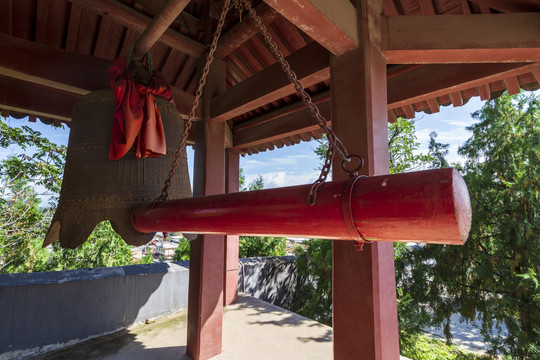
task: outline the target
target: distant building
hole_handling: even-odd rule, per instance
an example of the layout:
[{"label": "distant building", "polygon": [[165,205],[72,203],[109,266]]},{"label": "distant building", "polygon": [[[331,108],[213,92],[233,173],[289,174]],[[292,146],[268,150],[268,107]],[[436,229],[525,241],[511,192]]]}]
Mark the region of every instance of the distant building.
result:
[{"label": "distant building", "polygon": [[131,247],[132,258],[135,260],[141,260],[144,255],[145,246],[140,246],[138,247]]},{"label": "distant building", "polygon": [[168,242],[163,241],[165,242],[159,242],[157,243],[155,248],[156,254],[164,256],[165,258],[169,260],[173,258],[175,251],[178,246],[178,244],[167,241]]}]

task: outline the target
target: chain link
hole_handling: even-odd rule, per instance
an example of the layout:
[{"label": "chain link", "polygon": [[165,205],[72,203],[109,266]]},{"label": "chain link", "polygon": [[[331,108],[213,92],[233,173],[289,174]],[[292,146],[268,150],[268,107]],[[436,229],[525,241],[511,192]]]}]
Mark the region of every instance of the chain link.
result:
[{"label": "chain link", "polygon": [[330,146],[329,147],[326,155],[324,164],[318,179],[313,183],[308,194],[308,204],[311,206],[315,205],[317,198],[317,192],[319,188],[326,180],[331,168],[334,155],[334,148]]},{"label": "chain link", "polygon": [[326,180],[331,168],[334,152],[337,151],[342,159],[342,165],[346,162],[350,162],[351,158],[344,145],[334,132],[328,125],[326,120],[317,107],[313,102],[311,97],[299,80],[282,53],[279,49],[264,25],[261,19],[256,13],[249,0],[236,0],[244,4],[244,8],[247,9],[260,31],[273,56],[280,65],[299,94],[303,103],[309,108],[311,114],[317,121],[320,127],[326,135],[329,142],[327,154],[325,161],[318,179],[313,183],[308,195],[308,201],[309,205],[315,205],[316,201],[317,190]]},{"label": "chain link", "polygon": [[[286,60],[283,54],[279,49],[254,9],[249,0],[235,0],[234,5],[241,15],[242,12],[245,8],[250,14],[261,33],[273,56],[280,65],[299,94],[303,102],[309,109],[313,117],[317,120],[318,124],[326,135],[329,142],[329,145],[324,164],[318,179],[313,183],[308,196],[308,203],[313,206],[316,201],[316,194],[318,189],[326,180],[331,168],[334,152],[337,151],[342,159],[343,163],[351,161],[351,157],[348,153],[344,145],[334,132],[328,125],[326,120],[312,100],[311,96],[307,92]],[[156,202],[166,199],[180,158],[185,148],[189,131],[192,125],[196,110],[198,106],[202,92],[217,45],[229,6],[231,0],[226,0],[219,21],[198,87],[195,96],[193,106],[188,118],[180,144],[175,156],[169,176],[166,182],[161,194],[156,200]]]},{"label": "chain link", "polygon": [[282,53],[279,49],[264,25],[260,17],[258,16],[248,0],[236,0],[244,3],[244,8],[247,9],[254,20],[277,62],[279,63],[291,82],[292,82],[296,90],[301,96],[302,101],[309,109],[312,115],[317,121],[322,130],[326,133],[328,140],[330,144],[329,148],[333,148],[339,153],[341,158],[346,162],[350,161],[350,157],[344,145],[334,132],[328,125],[326,120],[317,107],[313,102],[311,97],[304,88]]},{"label": "chain link", "polygon": [[188,136],[194,120],[196,111],[199,105],[200,100],[206,80],[208,74],[211,66],[225,20],[227,14],[229,9],[231,0],[226,0],[224,4],[209,52],[201,76],[195,95],[194,101],[185,126],[184,131],[173,161],[171,167],[168,177],[165,182],[164,187],[159,197],[154,201],[157,202],[168,199],[168,191],[171,185],[180,159],[186,147]]}]

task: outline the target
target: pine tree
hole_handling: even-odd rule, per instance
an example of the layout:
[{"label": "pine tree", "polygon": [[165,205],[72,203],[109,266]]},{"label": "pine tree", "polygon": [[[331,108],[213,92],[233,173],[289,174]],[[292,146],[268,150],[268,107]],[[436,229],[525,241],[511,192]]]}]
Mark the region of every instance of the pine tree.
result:
[{"label": "pine tree", "polygon": [[[472,228],[467,243],[463,246],[440,246],[428,245],[412,248],[396,265],[401,274],[400,281],[405,293],[409,293],[418,306],[429,306],[434,324],[443,324],[447,339],[451,339],[450,315],[458,313],[466,320],[480,322],[485,339],[490,342],[493,351],[503,351],[518,359],[540,359],[540,122],[540,100],[532,96],[521,95],[512,97],[505,95],[495,100],[488,101],[484,107],[472,115],[478,122],[467,129],[472,131],[472,137],[459,149],[459,154],[467,158],[462,170],[470,193],[473,212]],[[498,329],[504,325],[508,330],[508,336],[498,336]]]}]

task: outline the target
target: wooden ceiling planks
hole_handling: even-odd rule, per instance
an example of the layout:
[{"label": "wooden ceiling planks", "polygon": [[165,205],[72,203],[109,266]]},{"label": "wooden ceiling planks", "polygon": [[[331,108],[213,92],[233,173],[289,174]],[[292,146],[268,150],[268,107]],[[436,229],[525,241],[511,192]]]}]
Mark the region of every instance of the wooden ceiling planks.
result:
[{"label": "wooden ceiling planks", "polygon": [[37,0],[36,28],[35,41],[39,43],[59,48],[63,47],[64,34],[66,26],[69,23],[70,7],[66,1]]},{"label": "wooden ceiling planks", "polygon": [[[72,52],[109,60],[125,53],[163,4],[164,0],[10,0],[0,2],[0,32],[27,40]],[[152,48],[154,67],[164,73],[174,89],[175,98],[179,98],[184,109],[189,107],[189,92],[193,92],[196,85],[196,61],[207,48],[201,43],[204,6],[197,0],[193,0],[173,23],[158,45]],[[414,116],[417,111],[436,112],[440,106],[465,104],[472,96],[479,96],[483,99],[495,97],[504,90],[514,93],[521,88],[530,89],[538,88],[539,67],[532,66],[515,72],[503,72],[504,76],[497,78],[483,78],[479,83],[461,83],[457,88],[443,83],[439,93],[425,88],[423,95],[419,97],[409,85],[403,89],[411,91],[401,102],[389,104],[389,121],[398,116]],[[227,65],[226,83],[229,89],[240,85],[261,72],[274,62],[256,28],[246,18],[242,23],[232,26],[239,17],[234,12],[227,21],[222,41],[228,37],[230,42],[223,58]],[[538,10],[536,0],[384,0],[385,15],[437,15],[446,14],[465,15],[483,13],[487,14],[522,11],[529,12]],[[275,122],[281,117],[287,117],[303,109],[297,95],[287,91],[276,97],[272,97],[227,120],[233,130],[243,131],[242,126],[253,121],[251,127],[263,126],[265,122],[256,123],[268,115]],[[261,1],[256,8],[280,49],[286,56],[290,56],[314,41],[286,19]],[[262,135],[258,143],[242,148],[240,153],[259,152],[269,148],[278,147],[321,136],[320,130],[303,129],[299,121],[297,128],[288,123],[286,127],[293,133],[276,134],[277,138],[267,139]],[[433,78],[433,73],[421,70],[426,66],[413,65],[409,68],[397,65],[388,67],[389,85],[394,78],[405,80],[412,72]],[[328,78],[308,84],[308,91],[316,97],[329,91]],[[46,81],[40,85],[34,85],[34,89],[44,90],[43,84],[70,89],[69,81],[65,84],[47,79],[32,78],[31,72],[23,76],[33,81]],[[389,99],[393,98],[395,91],[393,84],[389,89]],[[212,6],[213,17],[219,12],[218,6]],[[267,84],[251,85],[254,91]],[[303,65],[310,65],[312,59],[304,60]],[[11,71],[0,64],[1,72]],[[16,114],[21,111],[2,109]],[[284,109],[279,117],[277,109]],[[39,116],[34,109],[33,116]],[[50,117],[50,111],[43,111]],[[322,105],[329,100],[321,100]]]}]

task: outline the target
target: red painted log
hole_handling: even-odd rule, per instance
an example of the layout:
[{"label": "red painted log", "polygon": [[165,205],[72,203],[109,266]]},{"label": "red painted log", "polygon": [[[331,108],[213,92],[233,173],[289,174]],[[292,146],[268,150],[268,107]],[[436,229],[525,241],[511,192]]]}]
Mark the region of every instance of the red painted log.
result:
[{"label": "red painted log", "polygon": [[470,199],[465,182],[455,169],[442,169],[369,177],[360,177],[348,180],[328,182],[319,188],[316,206],[307,205],[307,195],[311,185],[307,185],[166,201],[155,205],[145,204],[135,208],[132,219],[133,225],[139,232],[152,232],[157,231],[214,234],[279,236],[334,239],[339,240],[396,241],[460,245],[466,241],[470,229],[471,219]]}]

